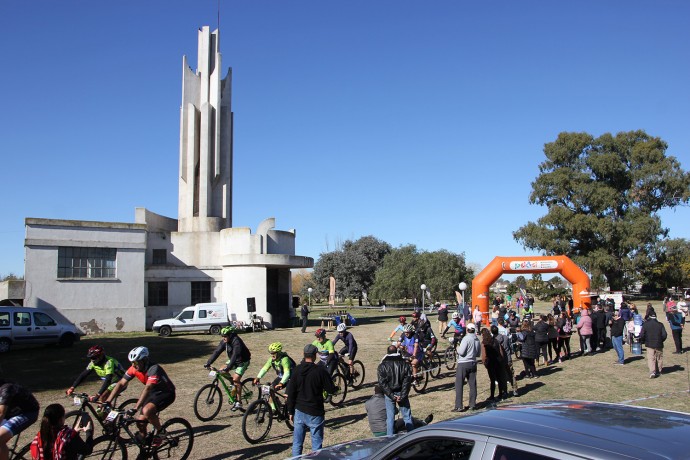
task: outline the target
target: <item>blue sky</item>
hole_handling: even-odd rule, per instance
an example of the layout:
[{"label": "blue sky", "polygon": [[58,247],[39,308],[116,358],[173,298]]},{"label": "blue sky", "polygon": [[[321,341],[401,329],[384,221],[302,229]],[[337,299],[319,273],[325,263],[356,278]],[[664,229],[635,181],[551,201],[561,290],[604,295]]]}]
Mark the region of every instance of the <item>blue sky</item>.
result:
[{"label": "blue sky", "polygon": [[[690,3],[685,1],[344,1],[221,1],[220,27],[223,67],[233,67],[233,109],[235,117],[233,225],[255,228],[265,217],[276,217],[278,229],[297,229],[297,254],[316,258],[343,241],[371,234],[396,246],[411,243],[424,250],[446,249],[465,253],[468,261],[484,267],[494,257],[528,254],[512,239],[512,231],[546,212],[527,201],[545,145],[563,131],[584,131],[594,134],[642,129],[665,140],[685,170],[690,168]],[[164,216],[177,217],[179,115],[182,55],[196,68],[197,29],[205,24],[217,28],[217,1],[129,0],[115,2],[3,0],[0,4],[0,85],[4,104],[0,114],[0,156],[3,182],[0,275],[23,273],[25,217],[134,222],[134,207],[145,207]],[[690,238],[690,208],[682,207],[660,214],[672,237]]]}]

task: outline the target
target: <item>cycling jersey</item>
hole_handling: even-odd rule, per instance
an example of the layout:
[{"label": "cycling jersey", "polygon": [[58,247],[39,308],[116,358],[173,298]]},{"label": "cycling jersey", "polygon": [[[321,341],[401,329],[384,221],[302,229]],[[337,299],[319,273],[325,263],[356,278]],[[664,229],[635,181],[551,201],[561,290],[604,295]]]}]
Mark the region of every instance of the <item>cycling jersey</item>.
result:
[{"label": "cycling jersey", "polygon": [[249,350],[239,336],[233,335],[226,343],[222,338],[216,349],[207,361],[206,366],[209,366],[221,355],[224,349],[229,359],[226,361],[227,369],[240,368],[247,368],[243,364],[249,365],[251,354]]},{"label": "cycling jersey", "polygon": [[106,355],[100,363],[89,362],[85,370],[80,374],[72,385],[74,389],[90,374],[94,372],[103,382],[97,393],[100,396],[106,389],[111,390],[117,382],[119,380],[123,377],[125,370],[119,362],[113,358]]},{"label": "cycling jersey", "polygon": [[[452,320],[448,323],[448,328],[447,326],[446,331],[451,328],[454,329],[454,333],[458,334],[463,333],[464,333],[465,329],[463,325],[459,322],[454,321],[456,320]],[[445,335],[445,330],[444,333]]]},{"label": "cycling jersey", "polygon": [[[406,335],[402,336],[400,343],[403,347],[409,356],[413,356],[419,359],[423,358],[423,350],[417,336],[413,334],[413,335],[409,337]],[[419,345],[418,346],[417,355],[414,355],[415,344]]]},{"label": "cycling jersey", "polygon": [[273,368],[280,379],[280,382],[284,387],[290,378],[292,369],[294,368],[295,363],[286,353],[280,353],[275,361],[271,356],[259,372],[256,379],[261,379],[266,374],[270,368]]},{"label": "cycling jersey", "polygon": [[354,359],[354,355],[357,350],[357,343],[352,333],[345,331],[339,334],[332,343],[334,347],[337,342],[342,340],[345,345],[347,349],[347,353],[351,356],[351,359]]},{"label": "cycling jersey", "polygon": [[311,344],[317,347],[320,360],[324,364],[328,364],[328,361],[335,357],[335,352],[333,344],[329,339],[326,339],[323,344],[316,340]]},{"label": "cycling jersey", "polygon": [[30,426],[38,419],[39,405],[36,399],[29,390],[19,385],[12,383],[5,383],[0,386],[0,406],[5,406],[5,414],[0,414],[0,427],[5,429],[13,435],[17,435]]},{"label": "cycling jersey", "polygon": [[157,392],[170,393],[175,393],[175,387],[165,371],[157,364],[151,364],[145,372],[140,371],[131,366],[123,376],[125,380],[129,381],[135,378],[135,377],[145,385],[153,385],[153,390]]}]

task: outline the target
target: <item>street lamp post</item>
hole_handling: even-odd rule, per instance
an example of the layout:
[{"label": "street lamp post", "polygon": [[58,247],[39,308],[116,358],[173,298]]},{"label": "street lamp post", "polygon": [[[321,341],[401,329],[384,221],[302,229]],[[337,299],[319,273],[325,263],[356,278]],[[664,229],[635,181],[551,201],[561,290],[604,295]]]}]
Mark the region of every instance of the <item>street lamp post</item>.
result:
[{"label": "street lamp post", "polygon": [[461,292],[462,303],[463,311],[461,314],[464,314],[464,308],[465,304],[464,293],[467,288],[467,284],[463,281],[464,282],[460,282],[458,286]]},{"label": "street lamp post", "polygon": [[309,289],[308,287],[309,303],[309,308],[311,308],[311,294],[313,290],[311,287]]},{"label": "street lamp post", "polygon": [[425,294],[427,287],[424,283],[420,287],[422,291],[422,302],[421,309],[423,313],[424,311],[424,306]]}]

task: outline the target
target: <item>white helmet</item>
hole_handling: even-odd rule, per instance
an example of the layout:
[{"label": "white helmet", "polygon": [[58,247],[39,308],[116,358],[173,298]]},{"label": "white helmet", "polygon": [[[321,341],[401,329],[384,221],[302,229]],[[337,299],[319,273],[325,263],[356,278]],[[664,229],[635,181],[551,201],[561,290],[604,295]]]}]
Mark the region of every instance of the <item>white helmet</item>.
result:
[{"label": "white helmet", "polygon": [[452,315],[452,319],[455,320],[460,318],[460,314],[458,312],[454,312]]},{"label": "white helmet", "polygon": [[337,331],[340,332],[346,331],[347,328],[345,324],[341,322],[337,327]]},{"label": "white helmet", "polygon": [[128,358],[130,362],[139,361],[149,358],[149,352],[147,347],[141,346],[133,349],[129,352]]}]

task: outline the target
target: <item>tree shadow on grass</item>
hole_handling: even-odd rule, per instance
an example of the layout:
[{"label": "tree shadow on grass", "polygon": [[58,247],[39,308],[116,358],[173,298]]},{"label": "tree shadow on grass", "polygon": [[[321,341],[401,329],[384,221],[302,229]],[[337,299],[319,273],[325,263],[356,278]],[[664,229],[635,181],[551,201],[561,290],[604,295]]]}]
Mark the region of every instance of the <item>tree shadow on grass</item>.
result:
[{"label": "tree shadow on grass", "polygon": [[[278,438],[270,438],[259,444],[249,447],[235,450],[231,450],[208,457],[205,457],[206,460],[223,460],[229,458],[241,460],[246,459],[260,459],[276,455],[281,453],[285,453],[285,457],[289,457],[292,444],[292,441],[279,443],[274,440]],[[288,436],[282,436],[279,438],[285,438]]]}]

